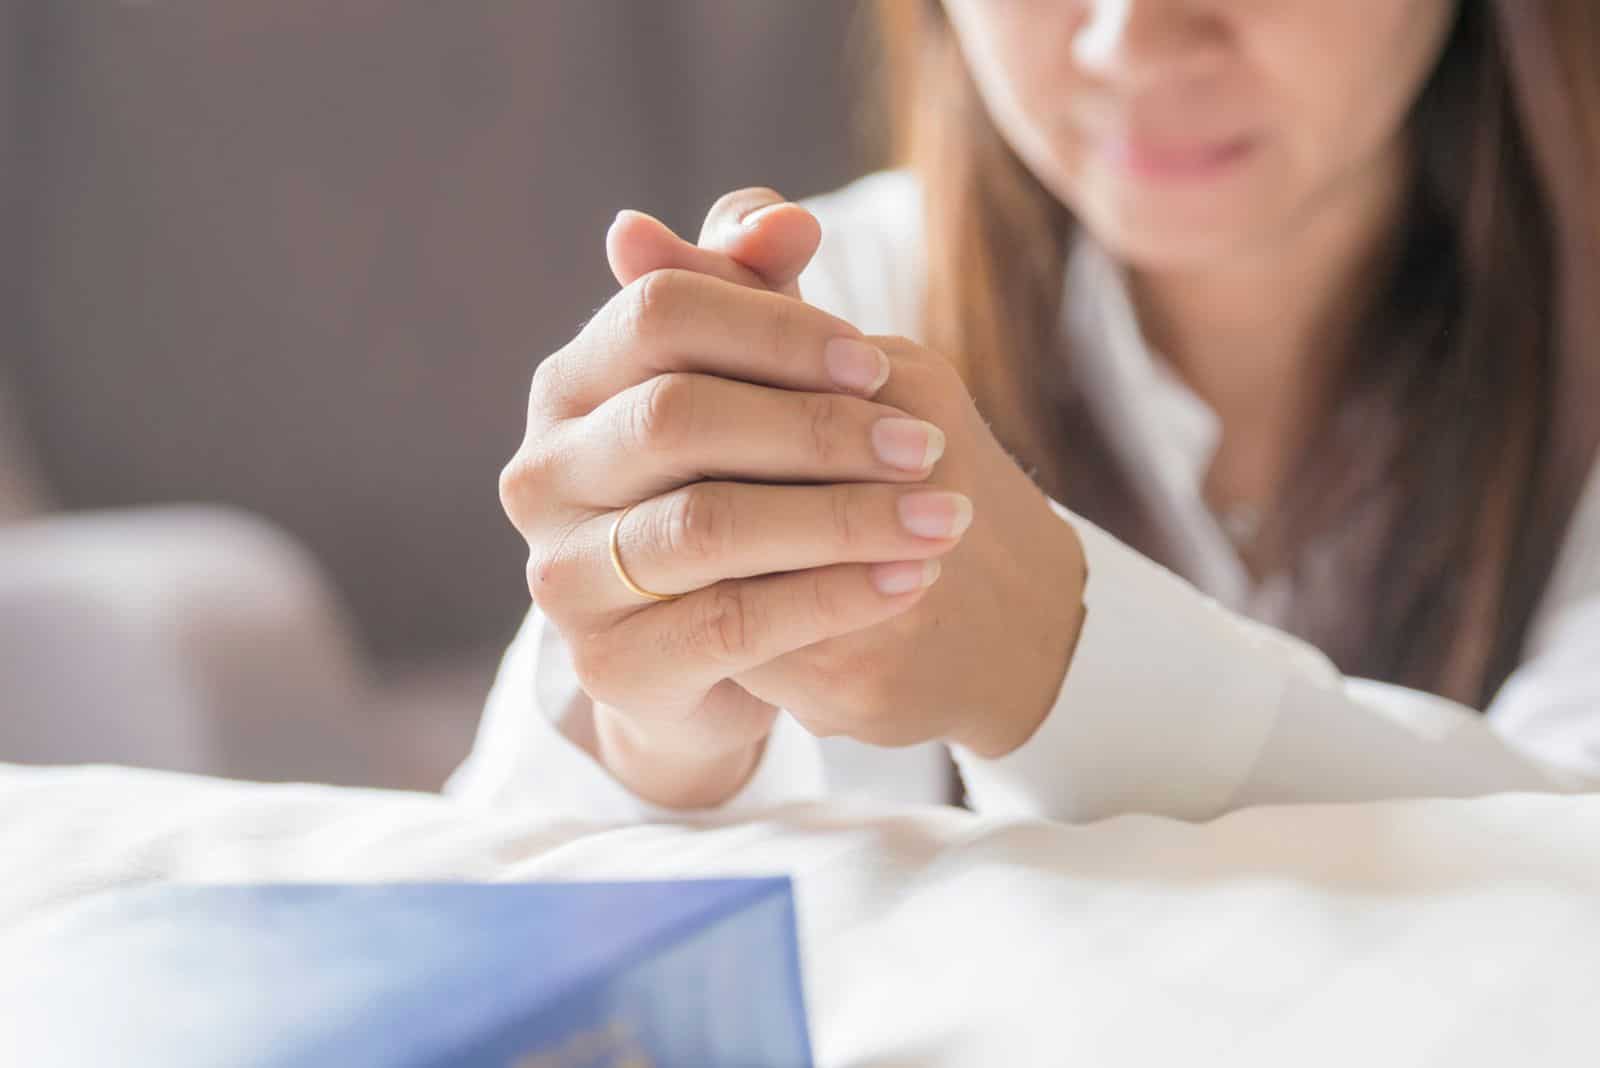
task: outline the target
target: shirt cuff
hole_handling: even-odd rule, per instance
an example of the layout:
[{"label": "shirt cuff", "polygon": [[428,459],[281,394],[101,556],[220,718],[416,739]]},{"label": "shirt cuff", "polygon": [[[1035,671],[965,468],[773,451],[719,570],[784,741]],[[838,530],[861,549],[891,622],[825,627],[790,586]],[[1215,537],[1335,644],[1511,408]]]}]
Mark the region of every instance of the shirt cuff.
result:
[{"label": "shirt cuff", "polygon": [[445,792],[469,803],[536,806],[545,812],[570,814],[588,821],[609,823],[682,822],[703,815],[719,816],[823,796],[826,784],[819,742],[786,714],[779,715],[756,770],[738,793],[716,809],[678,810],[652,804],[629,791],[569,734],[591,713],[558,632],[533,609],[506,654],[487,702],[473,750],[445,787]]},{"label": "shirt cuff", "polygon": [[1287,673],[1279,658],[1260,655],[1259,639],[1227,610],[1173,574],[1057,504],[1058,515],[1074,526],[1082,542],[1088,573],[1084,594],[1086,613],[1075,652],[1054,705],[1032,737],[1011,754],[987,760],[957,746],[954,751],[973,808],[1006,816],[1090,820],[1127,812],[1154,813],[1189,819],[1207,818],[1224,811],[1253,766],[1277,716]]}]

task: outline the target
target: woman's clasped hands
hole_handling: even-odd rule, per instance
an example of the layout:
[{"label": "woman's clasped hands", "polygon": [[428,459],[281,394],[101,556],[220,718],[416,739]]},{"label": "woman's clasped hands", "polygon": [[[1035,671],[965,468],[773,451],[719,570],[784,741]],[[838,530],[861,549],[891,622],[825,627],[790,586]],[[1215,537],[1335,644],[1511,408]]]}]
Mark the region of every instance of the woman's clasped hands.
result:
[{"label": "woman's clasped hands", "polygon": [[1076,535],[992,436],[949,361],[904,338],[864,336],[856,327],[803,302],[796,281],[821,241],[817,220],[770,190],[748,188],[718,200],[694,246],[648,216],[624,211],[607,232],[607,255],[621,288],[566,345],[540,363],[533,378],[525,439],[501,475],[501,501],[529,545],[528,584],[535,603],[561,634],[594,716],[579,738],[623,784],[647,800],[671,807],[706,807],[725,801],[749,778],[780,707],[811,732],[894,746],[939,739],[996,757],[1025,742],[1052,706],[1082,623],[1083,556]]}]

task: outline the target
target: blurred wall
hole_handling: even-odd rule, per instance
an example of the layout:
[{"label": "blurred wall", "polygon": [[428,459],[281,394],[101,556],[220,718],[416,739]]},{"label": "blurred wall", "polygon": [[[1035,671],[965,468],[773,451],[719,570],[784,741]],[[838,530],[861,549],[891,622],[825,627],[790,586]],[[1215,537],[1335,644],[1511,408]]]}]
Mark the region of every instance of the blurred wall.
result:
[{"label": "blurred wall", "polygon": [[526,605],[520,543],[499,514],[495,476],[521,435],[526,384],[535,360],[563,342],[612,289],[600,242],[619,206],[648,208],[692,235],[708,202],[725,189],[758,181],[800,196],[836,186],[863,168],[851,122],[854,0],[4,0],[11,62],[0,109],[9,109],[10,252],[16,265],[4,352],[52,494],[73,509],[200,498],[264,512],[306,542],[329,569],[379,654],[396,656],[503,640]]}]

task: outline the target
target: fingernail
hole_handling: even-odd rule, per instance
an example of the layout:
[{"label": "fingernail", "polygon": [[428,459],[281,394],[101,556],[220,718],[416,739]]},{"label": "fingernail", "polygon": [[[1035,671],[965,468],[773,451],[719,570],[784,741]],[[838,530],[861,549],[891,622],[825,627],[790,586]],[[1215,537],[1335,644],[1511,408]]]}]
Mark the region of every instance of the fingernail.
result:
[{"label": "fingernail", "polygon": [[944,539],[958,537],[966,531],[972,521],[973,509],[971,500],[963,494],[947,492],[921,492],[904,495],[898,502],[900,520],[905,530],[918,537]]},{"label": "fingernail", "polygon": [[930,586],[940,575],[940,561],[930,559],[925,561],[901,562],[873,565],[871,569],[871,581],[879,592],[887,596],[906,594]]},{"label": "fingernail", "polygon": [[857,339],[841,337],[832,339],[825,345],[824,356],[825,366],[832,380],[841,387],[865,395],[876,393],[888,378],[890,370],[888,358],[880,349]]},{"label": "fingernail", "polygon": [[787,201],[781,201],[760,207],[739,218],[739,225],[746,229],[751,229],[757,226],[761,220],[776,209],[784,206]]},{"label": "fingernail", "polygon": [[944,433],[935,426],[920,420],[901,418],[886,418],[878,421],[873,427],[871,433],[873,447],[880,460],[888,465],[907,470],[920,471],[931,467],[943,454],[946,442]]}]

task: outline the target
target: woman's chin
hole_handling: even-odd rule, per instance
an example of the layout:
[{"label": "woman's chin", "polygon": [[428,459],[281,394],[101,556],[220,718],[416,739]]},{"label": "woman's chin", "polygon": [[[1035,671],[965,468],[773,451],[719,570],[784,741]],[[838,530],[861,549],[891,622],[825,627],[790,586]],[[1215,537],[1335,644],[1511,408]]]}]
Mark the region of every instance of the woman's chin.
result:
[{"label": "woman's chin", "polygon": [[1081,183],[1069,201],[1085,228],[1116,258],[1139,268],[1172,270],[1197,267],[1227,258],[1264,239],[1281,213],[1274,210],[1274,199],[1244,173],[1222,183],[1165,184],[1133,181],[1124,176],[1105,175]]},{"label": "woman's chin", "polygon": [[1186,220],[1182,222],[1154,222],[1146,218],[1096,218],[1085,215],[1080,218],[1089,234],[1117,260],[1135,269],[1149,271],[1176,271],[1200,268],[1226,260],[1250,244],[1252,235],[1246,226],[1224,224],[1223,220]]}]

